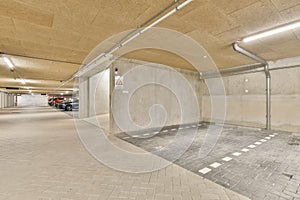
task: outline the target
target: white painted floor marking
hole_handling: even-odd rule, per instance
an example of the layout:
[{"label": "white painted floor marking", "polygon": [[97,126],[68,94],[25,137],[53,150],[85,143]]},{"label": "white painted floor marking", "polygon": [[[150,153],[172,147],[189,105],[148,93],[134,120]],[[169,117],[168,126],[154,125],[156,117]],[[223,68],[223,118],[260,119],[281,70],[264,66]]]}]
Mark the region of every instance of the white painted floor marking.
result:
[{"label": "white painted floor marking", "polygon": [[170,130],[172,131],[176,131],[178,129],[174,128],[172,129]]},{"label": "white painted floor marking", "polygon": [[256,142],[253,144],[257,145],[261,145],[263,143],[260,142]]},{"label": "white painted floor marking", "polygon": [[270,137],[266,137],[264,138],[270,140],[272,138]]},{"label": "white painted floor marking", "polygon": [[239,156],[243,153],[237,152],[236,152],[231,155],[238,156]]},{"label": "white painted floor marking", "polygon": [[259,140],[262,142],[267,142],[267,140],[263,139]]},{"label": "white painted floor marking", "polygon": [[254,145],[250,145],[247,147],[251,148],[255,148],[257,146]]},{"label": "white painted floor marking", "polygon": [[204,168],[198,171],[199,172],[203,174],[205,174],[211,171],[211,169],[209,168]]},{"label": "white painted floor marking", "polygon": [[275,137],[275,135],[271,135],[273,134],[269,135],[271,137]]},{"label": "white painted floor marking", "polygon": [[142,135],[146,136],[149,136],[151,134],[148,133],[146,133]]},{"label": "white painted floor marking", "polygon": [[134,138],[140,137],[137,135],[132,135],[133,139]]},{"label": "white painted floor marking", "polygon": [[210,167],[215,168],[217,168],[223,164],[217,163],[219,162],[215,162],[211,164]]},{"label": "white painted floor marking", "polygon": [[164,130],[161,132],[165,132],[163,133],[168,132],[168,130]]},{"label": "white painted floor marking", "polygon": [[233,159],[230,157],[224,157],[222,160],[227,162]]},{"label": "white painted floor marking", "polygon": [[249,149],[245,148],[244,148],[240,151],[246,152],[251,151]]}]

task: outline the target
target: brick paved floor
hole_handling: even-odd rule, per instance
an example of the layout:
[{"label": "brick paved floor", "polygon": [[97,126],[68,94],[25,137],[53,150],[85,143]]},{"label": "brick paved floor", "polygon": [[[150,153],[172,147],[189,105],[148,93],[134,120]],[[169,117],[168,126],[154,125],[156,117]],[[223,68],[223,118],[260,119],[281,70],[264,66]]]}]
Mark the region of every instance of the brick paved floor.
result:
[{"label": "brick paved floor", "polygon": [[[290,145],[289,142],[291,133],[275,131],[269,133],[255,129],[230,126],[225,126],[219,139],[216,145],[209,155],[203,159],[199,158],[198,153],[201,146],[207,130],[207,123],[199,127],[198,132],[193,144],[189,148],[175,163],[187,169],[216,183],[246,196],[255,200],[267,199],[272,200],[283,199],[300,200],[300,145]],[[162,156],[166,159],[171,159],[169,154],[161,154],[157,149],[164,149],[163,147],[174,139],[176,132],[172,131],[173,127],[165,127],[160,133],[148,138],[128,137],[122,133],[117,136],[148,151],[153,152],[160,156]],[[145,133],[138,133],[142,136],[147,134],[147,130]],[[189,128],[185,129],[187,133]],[[186,137],[177,135],[177,137]]]},{"label": "brick paved floor", "polygon": [[[79,139],[75,129],[73,119],[69,116],[61,112],[45,107],[43,108],[1,109],[0,115],[0,200],[91,200],[114,199],[160,199],[164,200],[173,199],[201,199],[205,200],[216,199],[233,200],[246,198],[226,188],[193,173],[192,172],[174,164],[160,170],[149,173],[136,174],[132,174],[116,171],[107,167],[94,159],[84,148]],[[290,186],[289,192],[293,190],[293,186]],[[295,180],[299,180],[299,177],[294,176]],[[117,138],[115,142],[119,141]]]}]

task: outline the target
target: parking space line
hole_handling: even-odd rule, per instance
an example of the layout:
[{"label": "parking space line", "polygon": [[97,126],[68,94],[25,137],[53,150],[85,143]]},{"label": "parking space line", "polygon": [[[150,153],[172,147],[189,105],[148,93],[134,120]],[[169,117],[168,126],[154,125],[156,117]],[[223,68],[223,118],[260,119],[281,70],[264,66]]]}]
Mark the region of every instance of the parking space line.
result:
[{"label": "parking space line", "polygon": [[209,166],[213,168],[217,168],[223,164],[217,163],[219,162],[215,162],[210,165]]},{"label": "parking space line", "polygon": [[263,143],[260,142],[256,142],[253,144],[257,145],[261,145]]},{"label": "parking space line", "polygon": [[231,155],[238,156],[239,156],[243,153],[237,152],[236,152]]},{"label": "parking space line", "polygon": [[224,157],[222,160],[227,162],[233,159],[230,157]]},{"label": "parking space line", "polygon": [[205,174],[211,171],[211,169],[210,168],[206,168],[206,167],[198,171],[199,172],[203,174]]}]

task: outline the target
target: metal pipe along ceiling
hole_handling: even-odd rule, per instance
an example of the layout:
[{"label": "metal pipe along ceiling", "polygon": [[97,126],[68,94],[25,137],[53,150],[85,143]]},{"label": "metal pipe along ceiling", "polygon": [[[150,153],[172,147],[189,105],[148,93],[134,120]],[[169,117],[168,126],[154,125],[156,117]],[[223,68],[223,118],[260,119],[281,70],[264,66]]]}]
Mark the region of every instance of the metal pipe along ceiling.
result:
[{"label": "metal pipe along ceiling", "polygon": [[233,43],[233,49],[238,52],[242,54],[259,62],[264,65],[264,70],[266,77],[266,129],[269,130],[271,129],[271,120],[270,122],[271,116],[271,77],[269,69],[269,65],[266,60],[263,59],[250,52],[239,46],[239,41]]},{"label": "metal pipe along ceiling", "polygon": [[[161,22],[178,11],[186,6],[194,0],[187,0],[182,3],[152,23],[144,28],[140,28],[142,29],[136,33],[135,34],[116,45],[109,51],[101,54],[92,60],[92,61],[85,65],[71,77],[62,83],[59,87],[60,88],[61,87],[75,78],[76,78],[82,75],[91,69],[93,64],[98,62],[98,64],[101,63],[101,60],[108,56],[111,56],[112,54],[113,53],[127,44],[148,30]],[[175,1],[176,4],[179,1]],[[146,22],[149,23],[149,20]]]}]

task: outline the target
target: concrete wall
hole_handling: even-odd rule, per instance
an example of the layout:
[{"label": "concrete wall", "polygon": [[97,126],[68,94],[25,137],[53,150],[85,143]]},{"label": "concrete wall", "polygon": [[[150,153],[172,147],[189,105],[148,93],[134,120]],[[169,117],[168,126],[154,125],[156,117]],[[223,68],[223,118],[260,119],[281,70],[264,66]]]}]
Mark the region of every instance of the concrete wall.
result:
[{"label": "concrete wall", "polygon": [[48,104],[48,100],[46,95],[28,95],[24,94],[26,95],[17,96],[17,106],[20,107],[30,107],[43,106],[47,106]]},{"label": "concrete wall", "polygon": [[14,105],[14,95],[12,94],[10,94],[3,92],[0,91],[0,108],[2,108],[13,107]]},{"label": "concrete wall", "polygon": [[[128,105],[123,101],[112,104],[113,110],[119,111],[121,107],[128,106],[132,122],[141,127],[141,129],[145,128],[152,128],[157,126],[150,123],[155,124],[155,119],[158,123],[165,121],[164,126],[180,124],[182,115],[181,113],[181,109],[178,98],[171,90],[159,84],[149,84],[138,88],[131,97]],[[176,81],[175,77],[177,73],[185,78],[195,94],[197,100],[196,103],[200,112],[201,100],[201,94],[200,89],[201,85],[199,84],[200,78],[199,73],[191,71],[178,69],[172,70],[163,65],[150,63],[139,61],[129,61],[125,59],[123,60],[118,60],[113,64],[114,68],[118,68],[118,74],[115,76],[122,76],[142,64],[146,64],[147,68],[153,68],[148,73],[144,71],[130,77],[130,81],[126,75],[124,78],[124,89],[115,89],[115,93],[119,95],[128,95],[126,89],[129,84],[133,84],[143,79],[146,80],[150,73],[158,79],[161,74],[165,74],[164,80]],[[161,108],[157,109],[151,110],[153,105],[160,105],[165,111],[165,116]],[[198,119],[187,119],[187,122],[192,123],[196,121],[201,121],[201,113]],[[189,106],[191,100],[183,103],[185,106]],[[176,87],[181,87],[175,82],[172,84]],[[153,117],[151,120],[150,111]],[[162,117],[166,116],[166,119]]]},{"label": "concrete wall", "polygon": [[100,115],[109,113],[109,89],[110,69],[107,69],[89,78],[89,103],[90,105],[89,110],[90,116]]},{"label": "concrete wall", "polygon": [[[265,98],[265,77],[264,73],[254,73],[252,74],[248,74],[232,76],[223,78],[227,96],[227,109],[226,122],[234,124],[258,127],[265,127],[265,117],[266,113]],[[300,68],[293,68],[289,69],[277,70],[271,71],[272,80],[271,85],[271,119],[272,129],[295,131],[300,131]],[[202,106],[204,120],[210,121],[211,106],[210,105],[210,97],[206,88],[202,82],[204,92]]]}]

